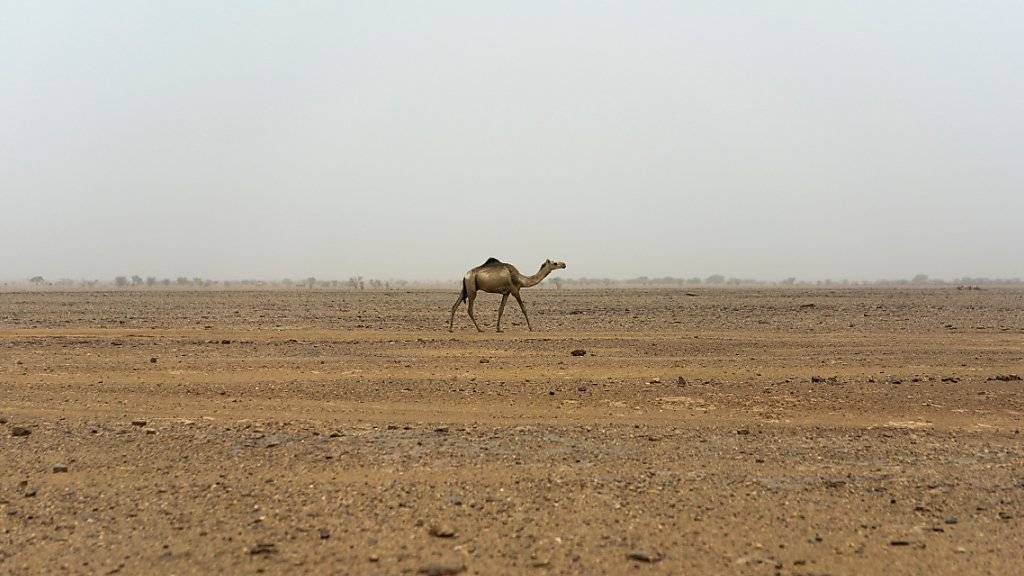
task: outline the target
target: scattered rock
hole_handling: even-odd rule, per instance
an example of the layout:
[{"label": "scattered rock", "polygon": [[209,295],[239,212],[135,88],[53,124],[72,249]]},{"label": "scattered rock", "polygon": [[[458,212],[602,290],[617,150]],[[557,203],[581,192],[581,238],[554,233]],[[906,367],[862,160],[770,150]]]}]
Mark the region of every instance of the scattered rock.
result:
[{"label": "scattered rock", "polygon": [[958,523],[958,518],[955,516],[952,516],[948,517],[944,520],[945,524],[953,525]]},{"label": "scattered rock", "polygon": [[136,419],[131,421],[131,424],[134,426],[141,427],[146,426],[148,422],[146,420],[140,419]]},{"label": "scattered rock", "polygon": [[910,542],[906,540],[891,540],[889,543],[890,546],[909,546]]},{"label": "scattered rock", "polygon": [[11,436],[16,437],[23,437],[31,435],[31,430],[23,427],[17,426],[13,426],[10,431]]},{"label": "scattered rock", "polygon": [[[223,339],[222,341],[221,339],[221,344],[230,344],[231,342],[231,340],[229,339]],[[292,341],[294,341],[293,339]]]},{"label": "scattered rock", "polygon": [[150,363],[157,363],[158,360],[157,357],[152,357],[149,359]]},{"label": "scattered rock", "polygon": [[449,432],[451,427],[447,426],[439,426],[434,429],[435,433],[439,433],[444,434]]},{"label": "scattered rock", "polygon": [[657,384],[661,383],[661,379],[657,377],[654,378],[648,381],[648,384]]},{"label": "scattered rock", "polygon": [[153,428],[145,428],[143,433],[150,435],[155,435],[157,432],[157,430]]},{"label": "scattered rock", "polygon": [[433,525],[428,529],[428,533],[432,536],[440,538],[454,538],[456,534],[455,530],[451,527],[447,525]]},{"label": "scattered rock", "polygon": [[427,576],[449,576],[459,574],[467,570],[464,564],[429,564],[418,569],[417,573]]},{"label": "scattered rock", "polygon": [[329,539],[330,537],[330,533],[327,529],[323,528],[322,528],[320,529],[319,530],[319,538],[323,540]]},{"label": "scattered rock", "polygon": [[662,555],[656,552],[652,552],[640,550],[634,550],[627,554],[627,559],[645,563],[656,563],[662,560]]},{"label": "scattered rock", "polygon": [[688,384],[687,383],[686,379],[681,376],[679,377],[678,377],[676,382],[678,386],[685,386]]},{"label": "scattered rock", "polygon": [[481,358],[479,361],[479,363],[483,364],[490,363],[490,360],[486,358]]},{"label": "scattered rock", "polygon": [[807,309],[814,308],[817,306],[813,303],[804,303],[799,306],[800,309]]},{"label": "scattered rock", "polygon": [[1005,382],[1012,381],[1021,381],[1022,379],[1020,375],[1016,374],[1000,374],[988,379],[990,380],[1001,381]]},{"label": "scattered rock", "polygon": [[581,357],[586,355],[587,351],[583,349],[574,349],[571,353],[572,356],[577,357]]},{"label": "scattered rock", "polygon": [[739,435],[744,435],[742,436],[750,435],[750,431],[751,430],[743,428],[745,429],[740,429],[736,430],[736,434]]},{"label": "scattered rock", "polygon": [[957,377],[944,377],[940,380],[943,382],[954,383],[959,383],[961,378]]},{"label": "scattered rock", "polygon": [[67,473],[68,469],[67,465],[63,464],[55,464],[52,469],[53,473]]}]

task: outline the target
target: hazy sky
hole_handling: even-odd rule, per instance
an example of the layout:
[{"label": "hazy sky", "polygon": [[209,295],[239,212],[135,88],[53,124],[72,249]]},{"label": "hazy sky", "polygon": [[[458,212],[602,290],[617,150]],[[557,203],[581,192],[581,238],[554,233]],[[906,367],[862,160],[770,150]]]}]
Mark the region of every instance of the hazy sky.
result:
[{"label": "hazy sky", "polygon": [[466,269],[493,255],[531,272],[547,257],[568,262],[564,276],[610,277],[721,274],[768,279],[936,276],[1024,276],[1024,6],[1019,2],[784,2],[233,2],[0,1],[0,278],[200,275],[214,278],[363,277],[458,280]]}]

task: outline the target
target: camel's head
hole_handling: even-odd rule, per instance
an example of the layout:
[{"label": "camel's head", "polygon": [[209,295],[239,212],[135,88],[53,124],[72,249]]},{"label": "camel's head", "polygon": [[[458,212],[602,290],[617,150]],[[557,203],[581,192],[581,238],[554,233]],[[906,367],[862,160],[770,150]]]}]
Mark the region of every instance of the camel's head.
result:
[{"label": "camel's head", "polygon": [[563,262],[557,261],[553,261],[549,259],[545,261],[544,266],[552,270],[557,269],[565,269],[567,265]]}]

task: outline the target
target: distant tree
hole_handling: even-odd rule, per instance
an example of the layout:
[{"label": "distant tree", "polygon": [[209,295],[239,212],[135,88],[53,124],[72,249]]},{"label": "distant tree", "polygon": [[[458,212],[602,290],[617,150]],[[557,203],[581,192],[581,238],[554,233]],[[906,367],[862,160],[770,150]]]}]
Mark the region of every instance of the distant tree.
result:
[{"label": "distant tree", "polygon": [[911,281],[914,284],[926,284],[929,280],[929,276],[926,274],[916,274]]},{"label": "distant tree", "polygon": [[193,277],[192,281],[194,282],[192,283],[199,287],[204,286],[205,282],[204,281],[201,277]]},{"label": "distant tree", "polygon": [[554,277],[550,279],[550,281],[554,286],[557,289],[561,289],[563,284],[563,279],[559,277]]},{"label": "distant tree", "polygon": [[796,278],[794,277],[789,277],[781,281],[782,286],[783,285],[787,285],[791,286],[795,284],[796,282]]},{"label": "distant tree", "polygon": [[360,276],[356,277],[351,277],[348,281],[349,286],[354,289],[363,290],[365,287],[363,277]]},{"label": "distant tree", "polygon": [[317,281],[315,277],[308,277],[304,282],[304,283],[307,287],[307,288],[311,289],[315,287]]},{"label": "distant tree", "polygon": [[133,286],[137,286],[143,284],[144,280],[141,276],[137,275],[133,275],[131,278],[131,283]]},{"label": "distant tree", "polygon": [[115,279],[115,284],[118,286],[126,286],[128,283],[128,279],[124,276],[117,276]]},{"label": "distant tree", "polygon": [[29,280],[32,284],[39,285],[44,283],[45,279],[41,276],[34,276]]},{"label": "distant tree", "polygon": [[282,279],[281,284],[287,287],[291,287],[294,283],[293,282],[290,278],[286,278]]},{"label": "distant tree", "polygon": [[708,277],[704,280],[705,283],[710,284],[720,284],[724,283],[726,279],[725,279],[724,275],[719,274],[715,274]]},{"label": "distant tree", "polygon": [[182,276],[176,278],[175,283],[180,286],[185,286],[191,284],[191,282],[189,278]]},{"label": "distant tree", "polygon": [[152,276],[150,276],[146,278],[145,282],[148,287],[151,287],[157,284],[157,278]]},{"label": "distant tree", "polygon": [[171,280],[167,278],[165,278],[160,281],[161,285],[166,286],[170,286],[171,282]]}]

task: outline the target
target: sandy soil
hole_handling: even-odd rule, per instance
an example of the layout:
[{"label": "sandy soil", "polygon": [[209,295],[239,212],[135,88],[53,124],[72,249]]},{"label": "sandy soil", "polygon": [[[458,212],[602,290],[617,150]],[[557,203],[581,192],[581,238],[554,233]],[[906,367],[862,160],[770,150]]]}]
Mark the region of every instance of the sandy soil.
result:
[{"label": "sandy soil", "polygon": [[[1024,572],[1024,382],[1012,378],[1024,374],[1024,292],[1007,290],[804,290],[562,291],[534,289],[524,293],[536,331],[528,333],[517,308],[509,306],[505,334],[475,333],[463,311],[452,335],[444,328],[456,292],[159,292],[0,294],[0,574],[185,574],[239,573],[382,574],[1018,574]],[[498,297],[482,296],[477,307],[483,325],[493,328]]]}]

